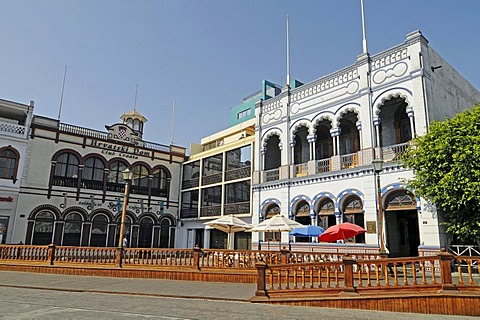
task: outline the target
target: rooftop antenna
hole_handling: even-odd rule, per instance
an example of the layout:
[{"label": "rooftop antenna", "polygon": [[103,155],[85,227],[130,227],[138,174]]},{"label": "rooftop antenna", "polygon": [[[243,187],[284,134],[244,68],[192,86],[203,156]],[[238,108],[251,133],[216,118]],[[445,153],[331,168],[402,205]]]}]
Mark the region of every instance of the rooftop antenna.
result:
[{"label": "rooftop antenna", "polygon": [[289,18],[287,14],[286,19],[286,37],[287,45],[286,50],[287,66],[286,82],[287,86],[290,85],[290,55],[289,36]]},{"label": "rooftop antenna", "polygon": [[137,101],[138,85],[137,83],[136,85],[135,97],[134,102],[134,111],[136,111]]},{"label": "rooftop antenna", "polygon": [[58,116],[57,120],[60,121],[61,115],[62,106],[63,102],[64,90],[66,78],[67,70],[67,65],[65,65],[64,71],[64,75],[63,80],[61,93],[59,109]]},{"label": "rooftop antenna", "polygon": [[170,144],[173,145],[173,143],[174,139],[173,141],[174,126],[175,114],[176,100],[174,99],[172,111],[172,122],[171,133],[171,137]]},{"label": "rooftop antenna", "polygon": [[367,42],[366,35],[365,21],[364,6],[364,0],[361,0],[361,9],[362,23],[363,41],[362,40],[363,48],[363,54],[368,54]]}]

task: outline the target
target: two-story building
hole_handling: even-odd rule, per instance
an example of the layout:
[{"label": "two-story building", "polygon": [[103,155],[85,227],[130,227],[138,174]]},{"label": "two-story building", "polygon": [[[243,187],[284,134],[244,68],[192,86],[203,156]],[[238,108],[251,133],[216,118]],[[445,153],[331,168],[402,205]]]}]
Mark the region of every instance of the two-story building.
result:
[{"label": "two-story building", "polygon": [[[402,155],[413,136],[426,134],[432,121],[448,118],[480,101],[480,93],[449,64],[431,48],[420,32],[409,33],[404,43],[375,55],[363,54],[350,66],[294,89],[286,86],[281,94],[267,101],[259,101],[256,105],[254,168],[252,179],[253,205],[253,224],[280,213],[306,225],[318,225],[326,228],[346,220],[366,228],[367,233],[345,241],[355,249],[379,248],[382,239],[391,256],[415,256],[444,246],[448,240],[441,222],[443,217],[427,200],[416,197],[406,186],[406,182],[414,173],[402,165]],[[307,241],[311,239],[296,239],[284,233],[252,233],[253,246],[260,241],[281,241],[282,247],[292,241]],[[377,196],[376,174],[372,165],[373,159],[382,159],[384,164],[380,177],[381,197]],[[383,207],[382,216],[377,211],[377,202],[381,199]]]},{"label": "two-story building", "polygon": [[122,122],[107,126],[105,132],[63,123],[55,119],[34,116],[31,126],[23,179],[17,206],[12,243],[22,241],[27,244],[51,244],[81,246],[117,246],[121,221],[122,202],[126,184],[122,174],[127,168],[132,172],[129,199],[126,212],[125,233],[128,239],[128,245],[135,247],[174,247],[178,212],[179,184],[181,165],[185,158],[185,148],[173,145],[163,145],[143,140],[143,131],[146,118],[135,109],[121,115]]}]

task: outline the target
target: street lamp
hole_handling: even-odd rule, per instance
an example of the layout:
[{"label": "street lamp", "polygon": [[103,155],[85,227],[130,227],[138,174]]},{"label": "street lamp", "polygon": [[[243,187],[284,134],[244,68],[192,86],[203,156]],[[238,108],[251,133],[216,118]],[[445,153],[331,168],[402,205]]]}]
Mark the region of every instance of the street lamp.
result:
[{"label": "street lamp", "polygon": [[378,224],[379,226],[378,230],[380,238],[380,254],[385,254],[386,253],[384,240],[383,235],[383,224],[384,220],[383,217],[382,196],[381,191],[380,174],[383,170],[383,166],[384,160],[377,158],[372,161],[372,165],[373,165],[376,178],[377,188],[377,201],[378,205],[377,209],[378,219]]},{"label": "street lamp", "polygon": [[132,179],[133,173],[127,168],[122,172],[123,180],[125,181],[124,200],[123,198],[122,210],[120,226],[119,238],[118,247],[123,249],[123,240],[125,229],[126,212],[127,204],[129,193],[129,185]]}]

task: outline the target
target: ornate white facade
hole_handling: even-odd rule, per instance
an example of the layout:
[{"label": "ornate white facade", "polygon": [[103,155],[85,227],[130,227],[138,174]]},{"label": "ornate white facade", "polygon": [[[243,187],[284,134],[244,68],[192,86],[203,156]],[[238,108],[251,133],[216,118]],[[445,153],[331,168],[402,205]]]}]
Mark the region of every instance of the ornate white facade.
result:
[{"label": "ornate white facade", "polygon": [[[355,64],[292,90],[287,87],[280,96],[256,104],[255,158],[253,180],[253,223],[257,223],[277,212],[281,213],[304,224],[315,224],[327,227],[342,221],[350,221],[367,228],[366,234],[347,241],[355,248],[378,248],[380,244],[375,173],[372,166],[372,159],[381,158],[384,162],[384,168],[380,175],[382,200],[384,211],[384,237],[389,253],[394,256],[414,255],[446,245],[448,241],[434,207],[407,190],[405,180],[412,177],[412,171],[404,168],[401,159],[402,153],[413,136],[424,134],[433,120],[442,120],[472,106],[480,100],[480,93],[451,66],[434,51],[420,32],[409,33],[404,43],[378,54],[359,56]],[[279,235],[253,233],[252,247],[260,241],[277,240]],[[282,247],[300,239],[292,239],[286,232],[281,237]]]}]

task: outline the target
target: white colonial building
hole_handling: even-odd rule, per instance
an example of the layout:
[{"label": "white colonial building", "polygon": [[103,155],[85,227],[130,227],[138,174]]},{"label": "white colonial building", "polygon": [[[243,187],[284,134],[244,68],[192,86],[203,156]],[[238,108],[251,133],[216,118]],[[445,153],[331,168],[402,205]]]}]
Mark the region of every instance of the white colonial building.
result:
[{"label": "white colonial building", "polygon": [[[433,50],[418,30],[407,35],[404,43],[375,55],[364,54],[359,56],[355,64],[294,89],[287,86],[279,96],[256,104],[254,171],[252,179],[253,197],[253,222],[257,223],[277,213],[281,213],[304,224],[320,225],[326,228],[347,220],[367,229],[367,233],[346,241],[355,250],[380,247],[379,218],[377,211],[376,175],[371,162],[376,158],[384,160],[384,167],[380,175],[384,222],[383,234],[387,250],[393,256],[415,256],[448,244],[444,228],[440,224],[442,217],[428,202],[415,196],[406,187],[406,180],[412,177],[412,172],[402,165],[401,156],[413,136],[425,134],[432,121],[451,117],[480,101],[480,93],[449,64]],[[281,241],[283,247],[291,242],[309,241],[301,238],[294,239],[285,233],[252,234],[252,246],[261,241]]]},{"label": "white colonial building", "polygon": [[[135,247],[174,247],[175,243],[178,208],[180,169],[185,157],[185,148],[172,145],[162,145],[143,140],[143,129],[146,119],[136,109],[121,115],[122,122],[106,127],[107,131],[99,131],[63,123],[57,120],[38,116],[33,116],[24,173],[17,205],[13,236],[7,241],[17,243],[21,241],[27,244],[49,244],[81,246],[117,246],[120,227],[123,195],[125,188],[122,172],[128,168],[133,174],[130,190],[130,197],[127,208],[125,233],[128,238],[128,245]],[[23,148],[26,149],[26,140]]]},{"label": "white colonial building", "polygon": [[23,172],[27,157],[27,149],[29,130],[34,108],[32,101],[27,105],[5,100],[0,100],[0,244],[4,243],[8,243],[12,241],[14,227],[17,221],[15,215]]}]

